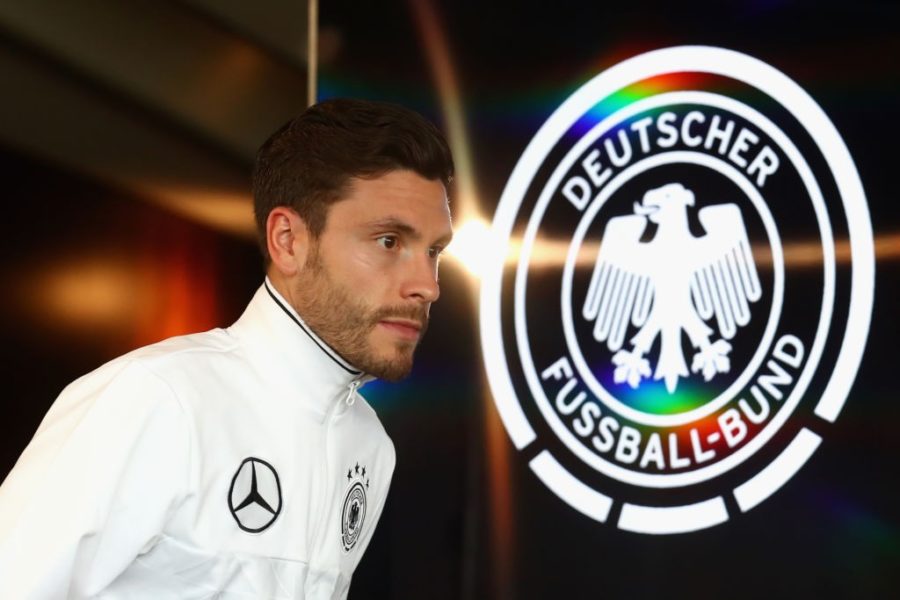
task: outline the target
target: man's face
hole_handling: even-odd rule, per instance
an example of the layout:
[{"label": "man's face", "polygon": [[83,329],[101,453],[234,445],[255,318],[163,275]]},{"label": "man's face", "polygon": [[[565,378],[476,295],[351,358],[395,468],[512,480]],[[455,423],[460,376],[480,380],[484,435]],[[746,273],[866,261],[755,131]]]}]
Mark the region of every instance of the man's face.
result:
[{"label": "man's face", "polygon": [[294,294],[300,314],[319,336],[351,364],[374,376],[391,381],[402,379],[411,371],[414,350],[426,329],[430,305],[438,298],[438,257],[451,238],[450,214],[445,190],[442,182],[428,180],[411,171],[397,170],[374,179],[353,179],[345,197],[330,207],[325,227],[318,239],[312,241],[308,260],[296,282]]}]

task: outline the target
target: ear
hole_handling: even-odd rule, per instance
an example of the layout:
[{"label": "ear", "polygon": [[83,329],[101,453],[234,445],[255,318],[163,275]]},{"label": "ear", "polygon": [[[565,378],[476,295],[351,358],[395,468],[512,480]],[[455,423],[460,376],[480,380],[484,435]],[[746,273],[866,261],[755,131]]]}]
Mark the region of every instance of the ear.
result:
[{"label": "ear", "polygon": [[304,220],[292,208],[285,206],[279,206],[272,209],[267,218],[266,227],[266,237],[268,252],[271,259],[271,267],[284,276],[289,277],[296,275],[305,265],[310,246],[310,235]]}]

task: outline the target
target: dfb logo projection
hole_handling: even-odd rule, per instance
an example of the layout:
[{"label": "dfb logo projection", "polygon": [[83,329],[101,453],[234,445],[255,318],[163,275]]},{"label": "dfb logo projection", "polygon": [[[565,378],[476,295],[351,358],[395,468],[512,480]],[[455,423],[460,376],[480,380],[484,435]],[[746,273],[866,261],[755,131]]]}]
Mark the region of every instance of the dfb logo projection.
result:
[{"label": "dfb logo projection", "polygon": [[493,231],[511,251],[492,258],[481,281],[481,333],[487,371],[496,406],[515,446],[527,455],[532,472],[566,504],[591,518],[635,533],[681,534],[721,524],[757,506],[789,481],[827,437],[845,402],[860,362],[870,322],[874,279],[872,231],[862,185],[845,144],[826,114],[801,87],[771,66],[735,51],[706,47],[677,47],[647,53],[613,66],[580,88],[557,109],[529,144],[508,181],[494,219]]}]

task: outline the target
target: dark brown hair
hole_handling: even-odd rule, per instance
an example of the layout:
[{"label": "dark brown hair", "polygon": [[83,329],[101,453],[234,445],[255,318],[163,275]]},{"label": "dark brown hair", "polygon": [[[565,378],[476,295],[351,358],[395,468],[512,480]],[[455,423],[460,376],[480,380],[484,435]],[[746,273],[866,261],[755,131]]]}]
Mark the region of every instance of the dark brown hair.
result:
[{"label": "dark brown hair", "polygon": [[377,177],[393,170],[409,169],[430,180],[440,180],[448,187],[454,171],[452,159],[446,140],[436,126],[414,111],[393,104],[351,99],[334,99],[321,102],[309,108],[275,132],[259,149],[253,171],[252,184],[257,231],[264,259],[269,260],[266,239],[266,221],[271,210],[278,206],[290,206],[303,218],[311,234],[316,237],[324,230],[329,206],[342,198],[351,177]]}]

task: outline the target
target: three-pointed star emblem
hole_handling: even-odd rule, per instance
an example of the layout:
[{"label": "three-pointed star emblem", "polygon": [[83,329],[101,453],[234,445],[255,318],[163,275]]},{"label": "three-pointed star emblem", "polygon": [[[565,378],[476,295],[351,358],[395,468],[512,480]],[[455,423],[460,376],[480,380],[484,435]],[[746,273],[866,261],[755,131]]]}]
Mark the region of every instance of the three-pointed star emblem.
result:
[{"label": "three-pointed star emblem", "polygon": [[282,501],[280,483],[277,473],[272,465],[260,458],[249,457],[243,460],[232,480],[229,495],[229,510],[242,530],[252,533],[259,533],[270,527],[281,511]]}]

